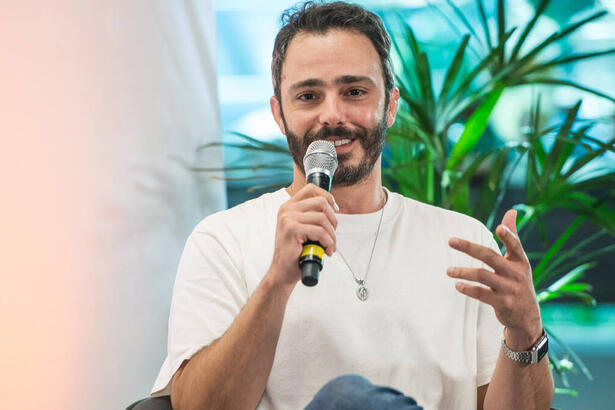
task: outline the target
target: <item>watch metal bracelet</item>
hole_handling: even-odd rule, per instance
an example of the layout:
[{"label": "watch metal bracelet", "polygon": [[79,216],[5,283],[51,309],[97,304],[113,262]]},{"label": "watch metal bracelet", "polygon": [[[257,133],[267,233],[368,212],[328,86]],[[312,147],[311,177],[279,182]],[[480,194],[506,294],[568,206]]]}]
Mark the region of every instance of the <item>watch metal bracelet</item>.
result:
[{"label": "watch metal bracelet", "polygon": [[532,364],[537,363],[545,356],[548,351],[548,336],[543,328],[543,333],[536,343],[527,351],[512,351],[506,344],[504,336],[502,342],[502,349],[508,358],[514,361]]}]

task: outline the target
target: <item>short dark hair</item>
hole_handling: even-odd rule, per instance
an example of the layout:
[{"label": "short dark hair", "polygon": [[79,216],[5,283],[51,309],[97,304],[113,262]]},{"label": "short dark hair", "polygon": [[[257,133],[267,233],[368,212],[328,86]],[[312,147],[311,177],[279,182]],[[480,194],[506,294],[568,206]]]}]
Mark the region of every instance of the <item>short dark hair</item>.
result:
[{"label": "short dark hair", "polygon": [[394,87],[393,68],[390,54],[391,40],[385,29],[381,19],[375,14],[360,6],[339,1],[328,3],[319,3],[308,1],[284,11],[280,19],[283,25],[276,37],[272,57],[272,78],[275,97],[281,102],[281,92],[280,88],[282,69],[288,47],[295,35],[302,32],[324,34],[333,29],[338,29],[354,31],[366,35],[371,41],[379,55],[384,78],[385,92],[386,97]]}]

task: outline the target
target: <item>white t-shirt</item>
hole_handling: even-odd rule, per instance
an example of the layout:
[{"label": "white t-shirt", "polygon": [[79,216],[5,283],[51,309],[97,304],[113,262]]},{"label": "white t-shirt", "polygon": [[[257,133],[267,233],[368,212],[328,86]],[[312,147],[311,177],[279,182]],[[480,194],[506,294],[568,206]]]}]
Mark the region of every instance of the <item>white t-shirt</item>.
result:
[{"label": "white t-shirt", "polygon": [[[370,297],[364,303],[356,297],[357,286],[349,269],[338,253],[343,254],[357,278],[364,278],[381,212],[357,215],[339,214],[336,232],[338,254],[326,259],[316,287],[296,286],[288,302],[272,369],[258,409],[299,409],[305,407],[324,384],[339,375],[351,373],[362,375],[375,384],[393,387],[412,397],[426,409],[476,409],[476,388],[490,382],[499,351],[502,329],[491,307],[459,293],[454,286],[455,280],[445,274],[449,266],[484,267],[483,263],[448,247],[448,238],[455,236],[498,249],[492,235],[481,223],[470,217],[421,203],[390,192],[366,282]],[[291,197],[282,189],[209,216],[199,223],[188,239],[177,271],[169,322],[168,353],[152,391],[153,396],[170,395],[170,379],[182,363],[225,332],[266,273],[272,260],[277,213],[280,206]]]}]

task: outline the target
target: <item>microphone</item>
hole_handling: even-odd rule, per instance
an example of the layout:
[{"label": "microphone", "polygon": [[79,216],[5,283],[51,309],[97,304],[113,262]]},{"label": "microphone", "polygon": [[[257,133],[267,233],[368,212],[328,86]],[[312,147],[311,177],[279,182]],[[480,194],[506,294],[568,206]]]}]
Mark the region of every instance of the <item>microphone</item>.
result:
[{"label": "microphone", "polygon": [[[312,183],[330,192],[332,179],[338,164],[336,151],[334,144],[328,141],[318,140],[311,143],[308,148],[303,160],[307,183]],[[303,244],[302,252],[298,262],[302,272],[302,283],[306,286],[315,286],[318,282],[320,272],[323,266],[323,257],[326,251],[318,241],[308,241]]]}]

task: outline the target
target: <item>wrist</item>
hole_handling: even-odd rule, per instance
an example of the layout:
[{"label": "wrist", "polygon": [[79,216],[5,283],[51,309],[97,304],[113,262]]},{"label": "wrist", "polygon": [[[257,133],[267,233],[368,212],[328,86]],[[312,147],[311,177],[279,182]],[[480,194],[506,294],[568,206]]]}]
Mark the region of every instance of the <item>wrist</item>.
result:
[{"label": "wrist", "polygon": [[540,362],[544,356],[548,354],[548,336],[543,328],[541,335],[537,341],[529,348],[519,351],[510,348],[507,343],[505,334],[502,340],[501,347],[504,354],[511,360],[524,364],[534,364]]},{"label": "wrist", "polygon": [[541,320],[534,325],[526,329],[512,328],[506,327],[504,333],[504,337],[506,341],[506,345],[511,349],[517,351],[521,351],[529,349],[532,346],[539,340],[543,332],[543,328]]},{"label": "wrist", "polygon": [[272,266],[262,280],[261,284],[269,294],[270,292],[282,295],[289,297],[292,292],[298,281],[291,282],[284,280],[286,275],[284,275]]}]

